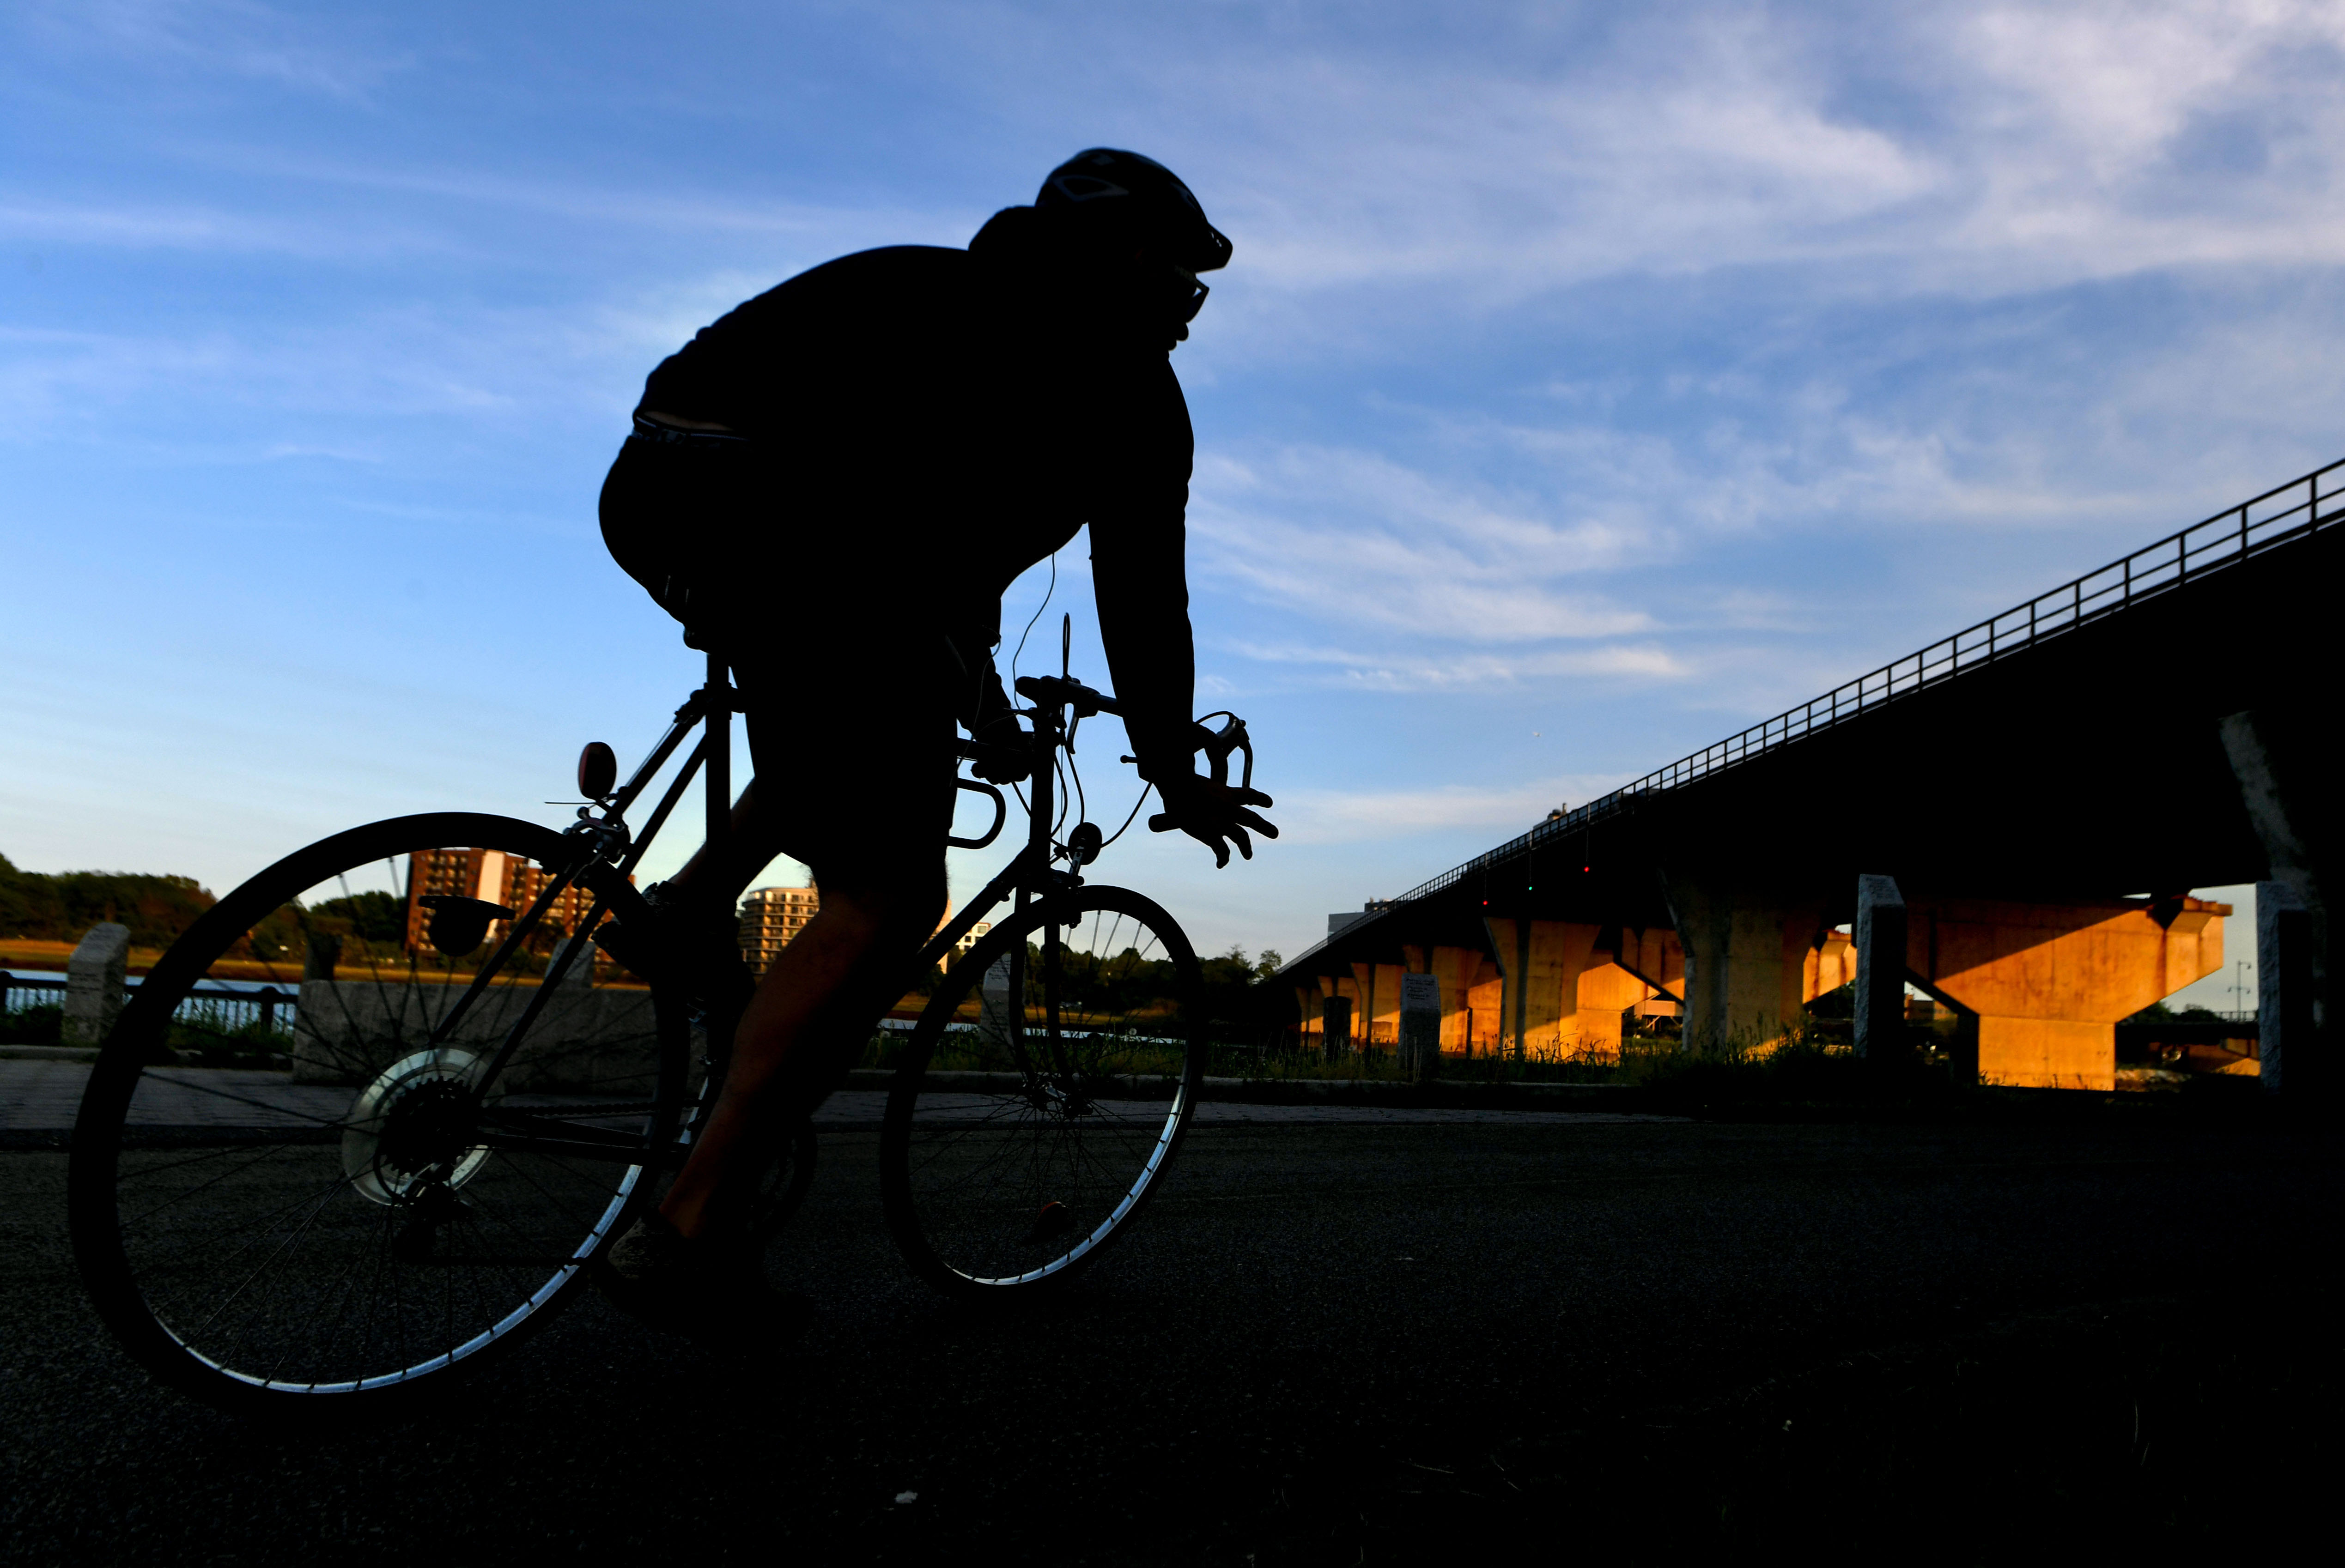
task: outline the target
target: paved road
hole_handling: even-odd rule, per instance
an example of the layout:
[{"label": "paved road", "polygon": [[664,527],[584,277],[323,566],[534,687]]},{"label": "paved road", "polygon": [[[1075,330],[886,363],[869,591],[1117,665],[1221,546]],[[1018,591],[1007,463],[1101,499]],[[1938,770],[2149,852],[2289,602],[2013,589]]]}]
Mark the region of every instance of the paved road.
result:
[{"label": "paved road", "polygon": [[2068,1531],[2104,1546],[2119,1528],[2232,1533],[2292,1489],[2289,1464],[2333,1424],[2321,1402],[2340,1391],[2325,1297],[2344,1162],[2331,1136],[2141,1116],[2085,1125],[1751,1126],[1529,1115],[1216,1122],[1197,1130],[1173,1186],[1131,1243],[1058,1301],[1009,1315],[971,1315],[911,1280],[881,1230],[868,1134],[843,1107],[813,1197],[773,1270],[821,1303],[807,1342],[771,1358],[730,1357],[648,1334],[590,1299],[431,1419],[387,1429],[289,1434],[246,1425],[153,1389],[110,1348],[77,1296],[61,1235],[62,1156],[0,1153],[0,1518],[17,1562],[567,1561],[941,1561],[970,1554],[1046,1563],[1421,1563],[1439,1555],[1540,1561],[1623,1539],[1643,1556],[1761,1539],[1830,1557],[1877,1535],[1909,1557],[2010,1555]]},{"label": "paved road", "polygon": [[[178,1126],[310,1125],[338,1122],[350,1109],[350,1089],[292,1084],[283,1073],[183,1067],[150,1074],[139,1091],[141,1118]],[[1199,1124],[1274,1123],[1566,1125],[1655,1122],[1682,1119],[1640,1114],[1469,1109],[1442,1110],[1345,1105],[1276,1106],[1206,1102],[1196,1112]],[[46,1060],[0,1060],[0,1133],[29,1133],[71,1128],[89,1068],[78,1063]],[[883,1091],[848,1090],[834,1094],[817,1115],[817,1123],[830,1128],[877,1128],[881,1121],[888,1096]],[[981,1096],[934,1095],[925,1101],[926,1115],[949,1115],[958,1104],[975,1116],[984,1115],[999,1102]],[[1149,1102],[1106,1101],[1108,1108],[1144,1120]]]}]

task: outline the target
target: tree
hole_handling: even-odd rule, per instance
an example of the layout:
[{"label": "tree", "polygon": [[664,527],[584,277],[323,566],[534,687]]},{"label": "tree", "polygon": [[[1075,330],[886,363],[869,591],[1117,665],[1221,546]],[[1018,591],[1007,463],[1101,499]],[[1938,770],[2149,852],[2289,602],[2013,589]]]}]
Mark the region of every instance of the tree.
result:
[{"label": "tree", "polygon": [[51,875],[25,872],[0,856],[0,936],[65,941],[76,941],[92,926],[110,919],[128,926],[133,945],[152,947],[168,946],[217,899],[190,877],[120,872],[76,871]]}]

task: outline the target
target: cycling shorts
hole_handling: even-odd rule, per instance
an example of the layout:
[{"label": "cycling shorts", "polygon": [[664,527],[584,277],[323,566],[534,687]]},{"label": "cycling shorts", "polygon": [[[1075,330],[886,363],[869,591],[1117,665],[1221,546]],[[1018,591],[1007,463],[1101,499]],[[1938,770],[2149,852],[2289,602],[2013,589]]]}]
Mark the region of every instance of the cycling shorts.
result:
[{"label": "cycling shorts", "polygon": [[655,441],[639,434],[626,440],[601,492],[603,536],[615,561],[701,643],[724,652],[742,692],[759,811],[781,826],[783,850],[823,876],[826,866],[935,865],[950,829],[957,773],[956,722],[969,673],[928,614],[888,602],[866,576],[839,570],[840,553],[807,536],[825,524],[789,505],[762,450],[746,440]]}]

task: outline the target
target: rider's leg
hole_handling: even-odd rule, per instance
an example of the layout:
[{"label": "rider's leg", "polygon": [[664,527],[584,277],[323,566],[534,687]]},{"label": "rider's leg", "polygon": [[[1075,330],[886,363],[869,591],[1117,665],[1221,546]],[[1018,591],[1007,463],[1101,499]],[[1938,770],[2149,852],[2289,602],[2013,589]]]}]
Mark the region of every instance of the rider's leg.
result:
[{"label": "rider's leg", "polygon": [[822,898],[818,912],[782,951],[738,1022],[730,1067],[716,1108],[660,1209],[664,1219],[686,1238],[724,1231],[740,1219],[739,1199],[755,1187],[792,1128],[827,1094],[872,1018],[897,998],[887,992],[903,981],[907,956],[932,929],[942,912],[945,890],[941,862],[926,873],[898,868],[858,876],[834,865],[817,875]]},{"label": "rider's leg", "polygon": [[705,845],[665,882],[670,892],[716,908],[729,907],[756,875],[782,853],[781,840],[786,824],[777,813],[759,812],[754,777],[743,789],[733,808],[729,835],[722,845]]}]

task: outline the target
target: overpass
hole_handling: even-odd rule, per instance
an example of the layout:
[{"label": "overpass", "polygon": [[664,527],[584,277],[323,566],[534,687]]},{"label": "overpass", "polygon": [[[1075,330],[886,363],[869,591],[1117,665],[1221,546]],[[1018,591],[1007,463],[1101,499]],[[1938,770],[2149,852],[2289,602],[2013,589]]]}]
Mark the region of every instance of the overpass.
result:
[{"label": "overpass", "polygon": [[2345,460],[2267,491],[1551,819],[1372,910],[1284,966],[1307,1023],[1334,997],[1373,1025],[1397,1024],[1402,974],[1436,977],[1444,1052],[1604,1049],[1636,1012],[1681,1015],[1690,1049],[1765,1045],[1821,993],[1859,979],[1858,1047],[1884,1038],[1908,981],[1957,1014],[1957,1068],[1990,1082],[2106,1087],[2113,1082],[2115,1022],[2221,966],[2223,907],[2187,897],[2190,887],[2258,882],[2267,1085],[2279,1087],[2283,1045],[2296,1047],[2287,1079],[2298,1087],[2322,1076],[2318,1037],[2336,964],[2323,895],[2335,851],[2336,794],[2324,744],[2345,670],[2339,629]]}]

